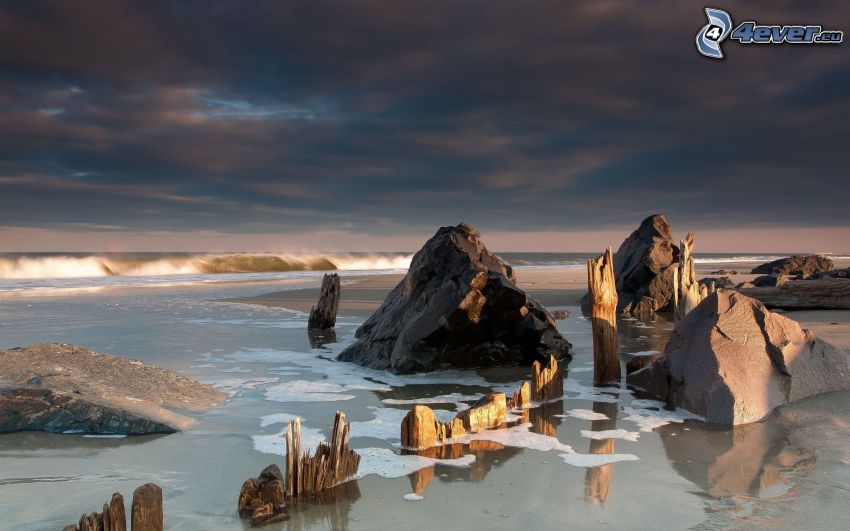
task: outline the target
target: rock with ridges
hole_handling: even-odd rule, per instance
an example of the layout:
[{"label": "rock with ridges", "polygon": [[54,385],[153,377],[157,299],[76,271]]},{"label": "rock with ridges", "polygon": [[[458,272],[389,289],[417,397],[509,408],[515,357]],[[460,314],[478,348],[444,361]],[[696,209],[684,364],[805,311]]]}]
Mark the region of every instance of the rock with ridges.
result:
[{"label": "rock with ridges", "polygon": [[643,314],[659,311],[672,311],[674,269],[678,260],[678,249],[673,241],[671,229],[662,213],[645,218],[640,225],[621,245],[614,256],[613,265],[620,308],[626,311]]},{"label": "rock with ridges", "polygon": [[762,419],[775,407],[823,392],[850,389],[850,358],[847,353],[815,337],[794,321],[770,312],[758,301],[733,291],[721,291],[708,297],[677,324],[663,355],[646,368],[629,375],[629,383],[639,386],[679,407],[705,417],[707,421],[728,425],[748,423]]},{"label": "rock with ridges", "polygon": [[356,332],[357,341],[340,354],[338,359],[402,374],[434,370],[443,366],[474,367],[527,364],[537,359],[546,359],[550,353],[562,358],[568,355],[570,345],[558,332],[553,319],[541,305],[516,286],[513,270],[484,246],[477,231],[468,225],[461,224],[455,227],[442,227],[416,254],[405,277],[391,292],[380,307]]},{"label": "rock with ridges", "polygon": [[799,275],[806,278],[816,273],[830,271],[833,267],[833,263],[831,259],[818,255],[796,255],[789,257],[780,259],[758,266],[751,271],[752,274],[773,275]]},{"label": "rock with ridges", "polygon": [[189,427],[194,423],[193,419],[171,409],[203,411],[224,401],[225,396],[217,390],[174,371],[155,367],[132,359],[97,352],[73,345],[63,344],[40,344],[27,347],[0,351],[0,433],[27,430],[36,430],[60,433],[65,432],[111,434],[169,433]]}]

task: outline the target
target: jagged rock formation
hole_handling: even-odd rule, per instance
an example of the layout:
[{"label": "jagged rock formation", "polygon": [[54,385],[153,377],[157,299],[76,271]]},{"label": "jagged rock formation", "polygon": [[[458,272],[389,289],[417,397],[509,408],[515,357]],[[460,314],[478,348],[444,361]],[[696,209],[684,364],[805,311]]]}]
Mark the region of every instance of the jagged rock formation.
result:
[{"label": "jagged rock formation", "polygon": [[319,298],[317,305],[311,308],[308,321],[308,330],[318,330],[334,328],[336,320],[340,299],[340,278],[338,274],[334,273],[324,275]]},{"label": "jagged rock formation", "polygon": [[92,351],[78,346],[66,344],[40,344],[27,347],[0,351],[0,433],[27,430],[107,434],[171,433],[191,426],[195,420],[167,408],[202,412],[224,401],[225,394],[174,371],[155,367],[132,359]]},{"label": "jagged rock formation", "polygon": [[454,227],[442,227],[413,258],[408,273],[387,297],[381,306],[356,332],[357,341],[340,354],[337,359],[402,374],[434,370],[443,366],[474,367],[524,364],[553,355],[559,358],[568,356],[570,345],[558,332],[553,319],[541,305],[516,286],[513,270],[484,246],[477,231],[465,223]]},{"label": "jagged rock formation", "polygon": [[646,315],[657,311],[668,312],[673,310],[672,300],[674,296],[673,276],[678,260],[678,248],[674,245],[670,226],[662,214],[655,214],[644,219],[640,225],[621,245],[614,256],[613,266],[619,300],[619,306],[623,311]]},{"label": "jagged rock formation", "polygon": [[831,259],[818,255],[796,255],[789,257],[780,259],[760,265],[750,271],[753,274],[770,275],[795,275],[807,278],[816,273],[826,272],[832,269],[834,265]]},{"label": "jagged rock formation", "polygon": [[711,295],[678,323],[665,349],[664,355],[645,368],[629,375],[629,383],[639,386],[677,406],[705,417],[707,421],[728,425],[742,424],[761,420],[774,408],[819,393],[850,388],[850,358],[847,353],[815,337],[792,320],[770,312],[760,302],[733,291],[721,291]]}]

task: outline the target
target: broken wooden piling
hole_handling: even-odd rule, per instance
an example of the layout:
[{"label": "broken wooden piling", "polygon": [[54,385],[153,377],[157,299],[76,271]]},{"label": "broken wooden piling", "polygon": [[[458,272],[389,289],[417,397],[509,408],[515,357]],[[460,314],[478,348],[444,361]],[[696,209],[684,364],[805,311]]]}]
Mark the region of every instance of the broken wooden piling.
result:
[{"label": "broken wooden piling", "polygon": [[694,259],[692,255],[694,243],[694,234],[690,231],[685,240],[680,241],[679,266],[674,272],[674,322],[678,322],[710,294],[709,288],[703,284],[697,283],[694,264]]},{"label": "broken wooden piling", "polygon": [[294,498],[306,493],[315,493],[332,487],[356,475],[360,459],[359,454],[348,448],[350,424],[345,422],[345,414],[339,410],[336,414],[330,442],[320,443],[313,454],[308,451],[302,453],[301,446],[300,419],[292,421],[286,436],[287,454],[285,484],[287,498]]},{"label": "broken wooden piling", "polygon": [[610,247],[599,258],[587,260],[589,297],[591,308],[594,363],[594,384],[602,384],[621,378],[620,365],[618,353],[619,349],[617,332],[616,311],[618,299],[613,269],[612,251]]},{"label": "broken wooden piling", "polygon": [[340,300],[340,278],[338,274],[334,273],[324,275],[317,305],[311,308],[308,323],[309,330],[334,328]]},{"label": "broken wooden piling", "polygon": [[558,399],[563,396],[563,374],[559,369],[557,361],[554,356],[550,355],[548,362],[545,366],[539,361],[535,361],[532,365],[531,398],[537,402],[543,402]]}]

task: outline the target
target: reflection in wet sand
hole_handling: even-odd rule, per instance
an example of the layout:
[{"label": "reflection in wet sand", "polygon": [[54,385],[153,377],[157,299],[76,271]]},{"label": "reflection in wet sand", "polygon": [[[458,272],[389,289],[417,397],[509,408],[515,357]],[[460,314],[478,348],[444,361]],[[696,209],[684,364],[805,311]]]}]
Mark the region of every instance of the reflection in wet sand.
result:
[{"label": "reflection in wet sand", "polygon": [[761,422],[731,427],[718,427],[696,422],[667,425],[659,429],[665,451],[675,470],[688,480],[698,485],[712,497],[735,496],[772,497],[786,493],[790,488],[786,474],[796,466],[814,456],[789,445],[787,429],[772,418]]},{"label": "reflection in wet sand", "polygon": [[337,338],[335,329],[308,329],[308,337],[311,348],[323,348],[326,346],[337,342]]},{"label": "reflection in wet sand", "polygon": [[341,530],[347,530],[350,518],[349,514],[353,505],[361,496],[357,481],[350,481],[332,488],[310,495],[289,502],[287,509],[289,519],[282,523],[269,528],[291,531],[299,531],[314,528],[318,526],[328,529]]},{"label": "reflection in wet sand", "polygon": [[[613,477],[614,463],[587,469],[585,479],[585,500],[589,503],[603,505],[607,504],[611,484]],[[594,412],[606,415],[608,419],[592,421],[592,431],[616,430],[616,421],[619,408],[617,403],[594,402],[593,407]],[[614,439],[602,439],[598,440],[590,439],[589,454],[613,454],[615,449]]]}]

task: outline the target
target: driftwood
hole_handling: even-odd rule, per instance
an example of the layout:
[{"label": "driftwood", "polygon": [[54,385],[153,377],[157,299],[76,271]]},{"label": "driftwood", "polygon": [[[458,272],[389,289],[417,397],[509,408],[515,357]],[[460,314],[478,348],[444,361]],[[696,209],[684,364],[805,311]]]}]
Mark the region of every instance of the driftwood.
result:
[{"label": "driftwood", "polygon": [[317,305],[311,308],[308,323],[308,329],[329,329],[334,327],[336,320],[340,299],[340,278],[338,274],[334,273],[324,275]]},{"label": "driftwood", "polygon": [[[137,531],[161,531],[163,527],[162,502],[160,488],[154,484],[146,484],[134,491],[132,510],[132,530]],[[102,513],[83,514],[76,525],[72,524],[65,527],[62,531],[128,531],[124,500],[121,494],[116,492],[112,496],[110,502],[103,505]]]},{"label": "driftwood", "polygon": [[563,396],[563,374],[559,369],[557,361],[551,354],[549,360],[546,366],[536,360],[532,366],[531,397],[534,401],[543,402],[560,398]]},{"label": "driftwood", "polygon": [[330,442],[319,444],[314,455],[307,451],[302,454],[301,445],[300,419],[296,419],[290,423],[286,438],[287,450],[285,485],[285,493],[288,498],[296,498],[304,494],[315,493],[332,487],[355,475],[359,466],[360,456],[355,451],[348,448],[350,423],[345,423],[345,414],[339,411],[336,414]]},{"label": "driftwood", "polygon": [[699,283],[696,278],[693,255],[694,237],[693,233],[689,232],[685,240],[680,242],[679,267],[674,276],[674,322],[678,322],[710,294],[714,291],[714,283],[710,288],[704,284]]},{"label": "driftwood", "polygon": [[272,464],[265,468],[257,479],[252,478],[245,481],[239,494],[238,509],[240,517],[250,519],[252,526],[257,527],[286,520],[289,516],[285,511],[283,480],[282,473],[277,465]]},{"label": "driftwood", "polygon": [[770,309],[801,310],[850,310],[850,279],[844,278],[826,278],[819,280],[799,280],[791,281],[776,287],[758,287],[738,290],[743,294],[758,300]]},{"label": "driftwood", "polygon": [[531,389],[529,381],[523,381],[517,391],[515,391],[511,400],[511,406],[516,409],[524,409],[529,407],[531,403]]},{"label": "driftwood", "polygon": [[411,450],[422,450],[433,447],[443,442],[469,433],[473,433],[501,425],[507,417],[507,401],[504,393],[490,393],[477,401],[469,408],[458,413],[450,423],[442,423],[437,420],[431,408],[423,405],[416,405],[410,410],[401,423],[401,443],[403,448]]},{"label": "driftwood", "polygon": [[616,314],[618,299],[613,269],[612,251],[610,247],[599,258],[588,260],[588,285],[591,307],[594,362],[594,383],[603,384],[620,378],[620,369]]},{"label": "driftwood", "polygon": [[148,483],[137,488],[134,492],[133,497],[131,515],[132,531],[162,531],[164,527],[163,516],[162,491],[160,487],[152,483]]}]

